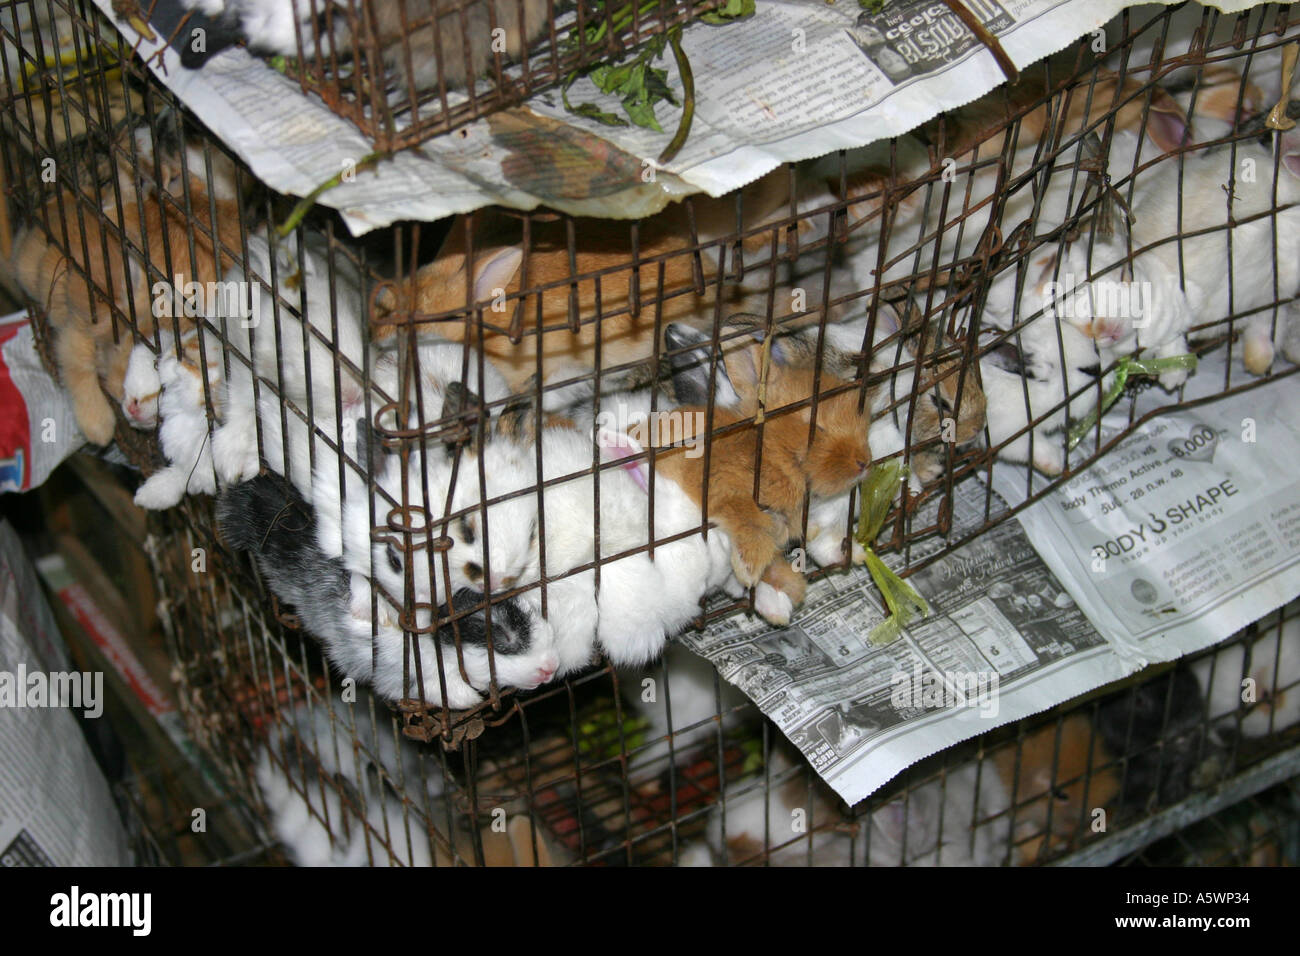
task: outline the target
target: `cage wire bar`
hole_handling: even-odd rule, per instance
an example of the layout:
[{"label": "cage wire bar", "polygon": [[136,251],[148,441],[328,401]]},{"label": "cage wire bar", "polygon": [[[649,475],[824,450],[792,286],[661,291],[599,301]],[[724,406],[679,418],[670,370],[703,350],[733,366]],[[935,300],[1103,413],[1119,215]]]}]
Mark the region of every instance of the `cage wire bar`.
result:
[{"label": "cage wire bar", "polygon": [[[307,540],[322,520],[364,529],[362,555],[344,553],[325,594],[364,626],[369,652],[346,667],[304,633],[314,606],[283,597],[285,574],[236,554],[206,499],[191,497],[156,519],[155,560],[191,733],[270,829],[299,809],[300,859],[380,863],[922,862],[927,858],[1029,863],[1056,861],[1272,759],[1291,767],[1295,728],[1245,729],[1258,707],[1211,712],[1212,696],[1189,693],[1200,659],[1247,671],[1269,628],[1279,649],[1294,607],[1199,658],[932,757],[850,812],[714,674],[712,714],[677,725],[668,691],[661,726],[628,706],[632,675],[609,657],[523,693],[514,671],[520,606],[548,620],[558,592],[589,575],[595,592],[621,562],[697,539],[741,514],[764,516],[766,435],[810,449],[830,431],[855,475],[898,457],[918,479],[891,511],[875,551],[900,554],[905,577],[980,536],[1100,459],[1144,420],[1132,388],[1118,399],[1130,427],[1073,450],[1061,436],[1100,403],[1113,361],[1088,327],[1093,371],[1030,395],[1034,347],[1067,364],[1069,325],[1040,290],[1127,229],[1135,194],[1156,176],[1181,185],[1200,156],[1241,156],[1287,134],[1266,124],[1283,59],[1300,34],[1287,6],[1265,5],[1231,17],[1206,8],[1183,37],[1188,8],[1121,13],[1104,56],[1082,41],[1024,71],[1019,81],[883,145],[782,168],[726,198],[691,197],[655,218],[627,223],[490,209],[435,225],[404,224],[355,243],[318,211],[283,239],[274,233],[290,204],[262,187],[145,68],[89,2],[0,2],[0,67],[6,76],[3,164],[7,202],[25,231],[6,238],[5,259],[38,236],[48,251],[18,277],[47,363],[74,396],[82,431],[112,434],[152,481],[169,463],[130,421],[123,369],[136,343],[193,373],[195,426],[214,460],[234,446],[244,457],[236,475],[282,496],[271,521]],[[1176,244],[1181,282],[1203,236],[1219,236],[1231,263],[1233,230],[1264,222],[1270,231],[1269,296],[1226,280],[1229,309],[1186,328],[1196,354],[1227,353],[1220,398],[1296,372],[1279,360],[1260,375],[1238,365],[1264,319],[1268,340],[1282,342],[1296,289],[1283,287],[1290,169],[1279,158],[1260,171],[1270,196],[1261,208],[1138,247],[1129,234],[1119,258],[1083,278],[1130,274],[1153,248]],[[550,474],[539,433],[602,420],[622,390],[650,386],[650,414],[696,407],[702,461],[687,467],[681,435]],[[651,493],[645,533],[628,543],[600,509],[601,488],[628,465],[698,496],[699,521],[660,535]],[[547,528],[551,492],[593,475],[590,554],[557,559]],[[833,557],[795,577],[767,566],[791,592],[851,561],[855,504],[835,528],[811,528],[808,487],[797,490],[789,540],[829,537]],[[527,581],[492,532],[534,505],[538,575]],[[354,99],[376,116],[381,86],[362,67],[384,61],[374,27],[352,31]],[[987,489],[1013,459],[1053,477],[1013,507]],[[503,486],[486,451],[503,433],[517,441],[533,482]],[[985,411],[991,376],[1014,376],[1024,410],[1009,427]],[[754,589],[701,603],[692,625],[764,610]],[[808,830],[788,838],[745,820],[756,804],[773,820],[792,804],[809,810]],[[972,526],[954,524],[957,482],[984,479],[983,515]],[[1265,703],[1271,714],[1297,695],[1278,653]],[[898,450],[865,447],[864,417],[897,426]],[[206,309],[195,297],[214,284],[238,289],[234,310]],[[430,342],[464,343],[452,371],[430,368]],[[689,12],[660,4],[629,28],[651,30]],[[741,493],[724,499],[714,469],[736,466]],[[67,343],[88,340],[99,364],[76,364]],[[739,385],[755,391],[739,414],[723,398]],[[1174,385],[1161,409],[1194,407]],[[364,686],[384,666],[390,686],[372,695]],[[511,822],[506,838],[486,823],[501,809]],[[455,116],[439,76],[440,123]],[[352,2],[328,16],[376,15]],[[252,399],[231,429],[241,389]],[[752,382],[726,377],[749,361]],[[716,838],[730,817],[738,839]]]},{"label": "cage wire bar", "polygon": [[[600,65],[620,63],[666,33],[701,18],[735,17],[722,0],[448,0],[294,0],[292,25],[253,21],[257,29],[247,40],[253,53],[272,57],[272,65],[299,83],[303,93],[317,96],[333,111],[356,124],[379,153],[389,153],[453,130],[585,74]],[[198,10],[161,12],[151,0],[137,0],[139,22],[152,21],[192,69],[227,47],[229,28]],[[658,41],[661,58],[666,52],[667,37]]]}]

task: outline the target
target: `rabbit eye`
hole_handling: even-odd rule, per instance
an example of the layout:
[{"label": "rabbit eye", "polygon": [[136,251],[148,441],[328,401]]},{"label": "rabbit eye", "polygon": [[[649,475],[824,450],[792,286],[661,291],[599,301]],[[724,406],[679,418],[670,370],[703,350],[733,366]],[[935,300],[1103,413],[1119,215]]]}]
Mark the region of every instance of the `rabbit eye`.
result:
[{"label": "rabbit eye", "polygon": [[394,543],[389,542],[387,546],[386,553],[387,559],[391,569],[396,573],[400,573],[402,569],[401,557],[397,548]]},{"label": "rabbit eye", "polygon": [[538,528],[535,520],[532,525],[529,544],[531,546],[537,543],[538,535]]},{"label": "rabbit eye", "polygon": [[1052,792],[1054,798],[1059,801],[1066,801],[1070,798],[1063,788],[1055,788]]},{"label": "rabbit eye", "polygon": [[464,543],[468,545],[474,545],[476,538],[474,527],[467,516],[461,519],[460,528]]},{"label": "rabbit eye", "polygon": [[477,582],[481,580],[483,575],[482,569],[479,564],[472,562],[467,562],[464,566],[465,573],[468,579],[472,581]]},{"label": "rabbit eye", "polygon": [[946,397],[941,394],[934,394],[935,404],[942,415],[948,416],[952,416],[953,412],[952,404]]}]

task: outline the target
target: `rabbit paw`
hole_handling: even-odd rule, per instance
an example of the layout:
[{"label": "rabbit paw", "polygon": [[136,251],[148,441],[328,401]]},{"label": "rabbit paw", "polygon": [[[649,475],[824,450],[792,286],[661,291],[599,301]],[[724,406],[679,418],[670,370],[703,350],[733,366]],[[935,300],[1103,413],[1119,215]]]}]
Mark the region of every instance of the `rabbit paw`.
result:
[{"label": "rabbit paw", "polygon": [[1273,362],[1274,356],[1274,345],[1267,336],[1255,337],[1247,335],[1244,342],[1243,351],[1243,363],[1247,371],[1254,375],[1261,376],[1267,374]]},{"label": "rabbit paw", "polygon": [[845,559],[844,539],[839,533],[823,532],[809,542],[808,552],[819,567],[826,567],[844,563]]},{"label": "rabbit paw", "polygon": [[184,493],[184,479],[179,477],[169,468],[156,473],[140,486],[134,498],[135,505],[150,510],[162,510],[177,505]]},{"label": "rabbit paw", "polygon": [[80,406],[76,411],[77,424],[82,433],[91,444],[105,447],[113,441],[117,420],[112,408],[107,402],[97,402],[91,407]]},{"label": "rabbit paw", "polygon": [[1158,381],[1161,387],[1168,391],[1175,391],[1187,382],[1190,373],[1185,369],[1173,369],[1162,373],[1158,377]]},{"label": "rabbit paw", "polygon": [[785,522],[774,516],[770,516],[769,528],[749,527],[739,530],[732,534],[731,566],[736,577],[745,588],[752,587],[758,582],[768,565],[782,556],[777,541],[784,541],[783,530]]},{"label": "rabbit paw", "polygon": [[1032,464],[1039,471],[1050,476],[1056,476],[1061,474],[1065,466],[1065,457],[1058,438],[1040,438],[1035,441]]},{"label": "rabbit paw", "polygon": [[238,484],[251,479],[259,473],[260,467],[255,440],[250,442],[249,436],[227,426],[217,430],[212,439],[212,451],[217,475],[223,484],[228,486]]},{"label": "rabbit paw", "polygon": [[783,627],[788,625],[792,618],[794,603],[790,596],[761,580],[755,588],[754,609],[761,617],[770,624]]}]

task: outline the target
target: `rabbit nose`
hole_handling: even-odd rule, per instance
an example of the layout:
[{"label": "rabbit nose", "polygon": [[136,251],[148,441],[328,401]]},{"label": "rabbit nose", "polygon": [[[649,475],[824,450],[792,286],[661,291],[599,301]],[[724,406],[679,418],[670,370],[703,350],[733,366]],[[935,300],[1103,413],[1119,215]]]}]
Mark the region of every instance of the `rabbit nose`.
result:
[{"label": "rabbit nose", "polygon": [[139,403],[135,400],[128,401],[127,412],[130,417],[135,418],[139,417],[140,412]]},{"label": "rabbit nose", "polygon": [[553,678],[558,668],[558,663],[555,659],[551,658],[539,665],[535,675],[536,679],[537,685],[545,684]]}]

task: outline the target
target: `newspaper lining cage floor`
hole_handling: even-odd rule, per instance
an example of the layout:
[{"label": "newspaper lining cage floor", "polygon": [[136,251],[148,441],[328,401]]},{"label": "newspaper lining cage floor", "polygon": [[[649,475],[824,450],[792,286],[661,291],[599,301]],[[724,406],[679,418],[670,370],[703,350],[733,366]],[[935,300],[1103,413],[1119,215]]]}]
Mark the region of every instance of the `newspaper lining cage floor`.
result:
[{"label": "newspaper lining cage floor", "polygon": [[279,68],[300,82],[303,93],[318,95],[329,108],[357,124],[380,153],[412,145],[524,100],[540,91],[612,65],[653,45],[661,57],[671,37],[675,46],[681,27],[697,18],[720,25],[740,15],[746,5],[712,0],[639,0],[627,3],[551,0],[412,0],[401,2],[303,0],[297,4],[297,22],[270,21],[256,5],[247,5],[235,19],[156,0],[139,5],[134,23],[151,23],[181,54],[181,63],[195,70],[240,38],[255,52],[274,56]]},{"label": "newspaper lining cage floor", "polygon": [[[1100,53],[1088,38],[1022,72],[1019,81],[890,142],[780,169],[729,198],[692,197],[655,218],[629,223],[487,209],[438,225],[405,224],[353,243],[323,213],[285,230],[292,204],[262,188],[150,74],[89,2],[0,3],[0,64],[6,76],[4,180],[23,231],[3,250],[36,310],[36,331],[92,442],[118,436],[149,476],[136,501],[161,511],[152,545],[191,732],[299,863],[1036,863],[1065,860],[1230,785],[1266,787],[1295,766],[1296,607],[1215,650],[927,758],[849,813],[737,690],[666,636],[746,615],[779,625],[797,617],[807,586],[865,558],[910,576],[1002,525],[1046,493],[1082,473],[1151,416],[1137,405],[1158,389],[1163,410],[1185,406],[1193,355],[1224,359],[1220,398],[1292,377],[1300,347],[1289,325],[1300,280],[1300,145],[1286,96],[1299,28],[1274,4],[1231,17],[1192,7],[1122,14]],[[983,489],[979,520],[955,519],[958,487]],[[1023,473],[1024,501],[1008,505],[992,485]],[[162,459],[128,429],[157,427]],[[1103,429],[1098,408],[1129,416],[1119,433]]]}]

